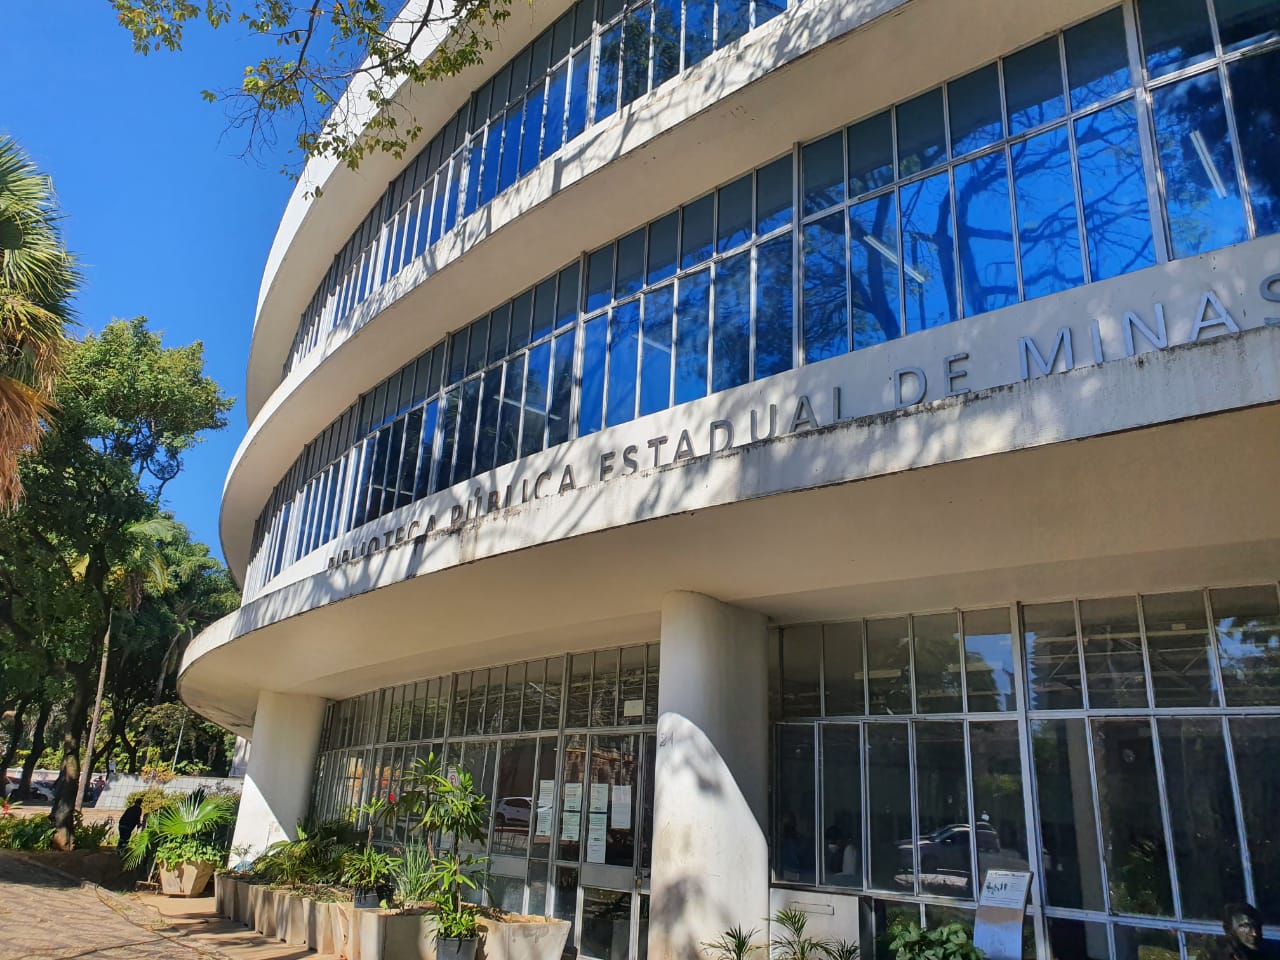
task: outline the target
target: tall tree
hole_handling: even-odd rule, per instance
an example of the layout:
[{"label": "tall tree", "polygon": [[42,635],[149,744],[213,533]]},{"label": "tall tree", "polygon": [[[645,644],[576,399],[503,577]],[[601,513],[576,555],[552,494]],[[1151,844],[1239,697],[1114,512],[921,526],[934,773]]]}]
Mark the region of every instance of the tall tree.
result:
[{"label": "tall tree", "polygon": [[12,138],[0,135],[0,509],[11,507],[21,495],[18,456],[38,443],[53,407],[53,393],[66,343],[66,326],[73,319],[70,302],[80,281],[74,258],[64,248],[58,227],[59,212],[50,177],[41,174]]}]

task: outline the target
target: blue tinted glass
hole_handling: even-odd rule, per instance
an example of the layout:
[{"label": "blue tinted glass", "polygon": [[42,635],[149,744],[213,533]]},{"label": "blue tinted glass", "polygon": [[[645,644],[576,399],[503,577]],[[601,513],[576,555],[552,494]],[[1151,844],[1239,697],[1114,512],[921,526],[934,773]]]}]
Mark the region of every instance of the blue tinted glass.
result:
[{"label": "blue tinted glass", "polygon": [[[421,206],[415,243],[412,254],[416,257],[424,254],[429,241],[429,222],[431,211],[433,187],[433,181],[429,180],[420,196]],[[473,159],[472,166],[476,168],[478,175],[478,163]],[[472,151],[473,158],[479,156],[479,150]]]},{"label": "blue tinted glass", "polygon": [[503,128],[501,123],[495,121],[488,126],[484,152],[484,164],[481,176],[479,202],[480,207],[488,204],[496,194],[498,187],[498,180],[500,165]]},{"label": "blue tinted glass", "polygon": [[1159,76],[1206,59],[1213,54],[1213,43],[1205,0],[1137,0],[1137,11],[1143,49],[1148,70],[1152,76]]},{"label": "blue tinted glass", "polygon": [[434,492],[452,485],[451,469],[456,441],[458,411],[460,403],[460,387],[451,390],[445,395],[442,416],[440,455],[436,471],[435,481],[431,487]]},{"label": "blue tinted glass", "polygon": [[945,160],[946,156],[942,90],[938,87],[896,107],[899,175],[905,177],[924,171]]},{"label": "blue tinted glass", "polygon": [[[447,175],[441,174],[436,177],[429,242],[433,244],[438,240],[443,231],[443,214],[447,189]],[[480,150],[474,150],[472,154],[478,154]]]},{"label": "blue tinted glass", "polygon": [[1173,257],[1185,257],[1245,240],[1247,236],[1243,207],[1237,185],[1231,139],[1228,132],[1218,74],[1212,71],[1152,91],[1156,138],[1165,184],[1165,199]]},{"label": "blue tinted glass", "polygon": [[844,213],[838,212],[803,227],[804,275],[802,295],[802,326],[805,362],[810,363],[848,352],[847,277]]},{"label": "blue tinted glass", "polygon": [[1068,83],[1073,109],[1078,109],[1121,92],[1130,87],[1130,73],[1122,10],[1115,8],[1065,31],[1064,36],[1067,63]]},{"label": "blue tinted glass", "polygon": [[542,450],[548,395],[548,373],[551,351],[551,344],[548,340],[529,351],[523,400],[523,427],[520,444],[521,456],[527,456]]},{"label": "blue tinted glass", "polygon": [[487,370],[483,376],[482,394],[477,434],[475,462],[475,473],[492,469],[497,448],[499,415],[501,408],[501,391],[503,376],[503,368],[499,366]]},{"label": "blue tinted glass", "polygon": [[472,477],[472,465],[475,443],[475,434],[478,417],[481,382],[480,378],[474,378],[463,383],[458,419],[458,428],[452,477],[452,483],[457,483]]},{"label": "blue tinted glass", "polygon": [[458,219],[458,212],[461,206],[463,187],[463,170],[462,159],[460,155],[451,167],[451,180],[444,213],[445,220],[443,228],[446,232],[453,229]]},{"label": "blue tinted glass", "polygon": [[526,98],[522,123],[522,133],[520,153],[519,175],[523,176],[530,172],[539,162],[540,134],[542,126],[544,95],[544,89],[540,84]]},{"label": "blue tinted glass", "polygon": [[622,102],[625,106],[647,92],[649,67],[649,35],[651,12],[650,6],[645,5],[628,13],[625,22],[625,37],[623,54]]},{"label": "blue tinted glass", "polygon": [[852,197],[891,183],[894,179],[894,171],[891,114],[888,110],[849,127],[847,132],[849,165],[849,189]]},{"label": "blue tinted glass", "polygon": [[546,113],[544,123],[540,158],[545,159],[555,153],[564,141],[564,122],[567,88],[568,63],[558,67],[550,76],[546,96]]},{"label": "blue tinted glass", "polygon": [[[376,445],[376,438],[372,437],[364,442],[362,463],[358,477],[358,486],[353,502],[353,509],[351,527],[355,528],[364,524],[369,516],[367,507],[370,487],[374,464],[373,457]],[[452,450],[451,434],[449,441]]]},{"label": "blue tinted glass", "polygon": [[897,221],[895,194],[891,192],[850,207],[850,270],[853,313],[853,347],[857,349],[897,337],[900,333]]},{"label": "blue tinted glass", "polygon": [[901,189],[906,331],[910,333],[944,324],[957,319],[954,251],[949,184],[946,174],[939,174]]},{"label": "blue tinted glass", "polygon": [[760,26],[785,11],[787,5],[785,0],[755,0],[755,25]]},{"label": "blue tinted glass", "polygon": [[820,211],[843,200],[845,179],[842,136],[839,132],[815,142],[804,145],[801,152],[801,163],[803,179],[803,209],[806,216]]},{"label": "blue tinted glass", "polygon": [[608,404],[605,425],[612,426],[630,421],[635,416],[638,346],[640,319],[640,301],[636,299],[616,307],[612,314],[609,348]]},{"label": "blue tinted glass", "polygon": [[749,241],[752,235],[752,205],[753,179],[750,174],[718,190],[719,215],[718,220],[718,252],[725,252]]},{"label": "blue tinted glass", "polygon": [[500,466],[514,460],[519,454],[519,436],[525,366],[525,355],[519,355],[506,363],[504,377],[504,390],[498,424],[497,451],[495,459],[495,466]]},{"label": "blue tinted glass", "polygon": [[465,374],[470,328],[466,327],[451,336],[450,341],[449,383],[453,383],[460,379]]},{"label": "blue tinted glass", "polygon": [[638,292],[644,283],[644,262],[646,242],[646,232],[644,227],[618,240],[617,248],[617,261],[615,291],[615,298],[620,299]]},{"label": "blue tinted glass", "polygon": [[430,491],[430,484],[432,461],[432,451],[436,430],[438,411],[438,401],[433,400],[425,406],[424,422],[416,483],[414,493],[414,498],[419,499],[427,495]]},{"label": "blue tinted glass", "polygon": [[466,363],[466,374],[478,372],[486,363],[489,319],[487,315],[472,323]]},{"label": "blue tinted glass", "polygon": [[710,282],[708,269],[681,279],[679,284],[677,318],[675,404],[679,404],[705,396],[707,391],[709,302]]},{"label": "blue tinted glass", "polygon": [[756,305],[755,322],[756,349],[754,375],[758,379],[791,369],[793,365],[793,286],[793,236],[789,231],[757,247]]},{"label": "blue tinted glass", "polygon": [[576,261],[559,272],[557,284],[558,294],[556,312],[556,325],[557,329],[568,323],[576,321],[578,315],[580,262]]},{"label": "blue tinted glass", "polygon": [[1280,231],[1280,107],[1275,92],[1280,89],[1280,55],[1273,51],[1235,62],[1228,68],[1243,158],[1257,232],[1261,236]]},{"label": "blue tinted glass", "polygon": [[1096,281],[1119,275],[1155,263],[1154,250],[1135,109],[1130,100],[1111,108],[1091,114],[1076,121],[1076,136],[1084,219],[1092,280]]},{"label": "blue tinted glass", "polygon": [[750,0],[719,0],[718,5],[716,45],[719,48],[727,45],[745,34],[749,28]]},{"label": "blue tinted glass", "polygon": [[1058,127],[1012,146],[1015,200],[1021,258],[1024,297],[1028,299],[1064,290],[1084,283],[1078,224],[1066,128]]},{"label": "blue tinted glass", "polygon": [[477,140],[474,146],[469,149],[469,155],[464,216],[469,216],[477,207],[479,200],[483,151],[480,140]]},{"label": "blue tinted glass", "polygon": [[712,392],[727,389],[746,383],[750,378],[751,292],[751,255],[749,250],[719,262],[716,269],[712,359]]},{"label": "blue tinted glass", "polygon": [[587,121],[589,80],[590,48],[586,47],[572,57],[570,72],[570,85],[566,123],[565,142],[572,140],[583,132]]},{"label": "blue tinted glass", "polygon": [[1038,126],[1063,115],[1065,110],[1062,75],[1057,37],[1043,41],[1003,59],[1006,96],[1011,134],[1015,134]]},{"label": "blue tinted glass", "polygon": [[714,194],[710,194],[682,207],[683,230],[681,266],[687,269],[711,257],[713,246]]},{"label": "blue tinted glass", "polygon": [[957,156],[996,142],[1003,137],[998,71],[995,64],[991,64],[947,84],[947,99],[950,122],[952,154]]},{"label": "blue tinted glass", "polygon": [[514,183],[518,175],[522,118],[521,105],[518,104],[507,113],[504,120],[504,145],[500,165],[498,191],[501,192]]},{"label": "blue tinted glass", "polygon": [[[512,303],[509,345],[508,353],[513,353],[530,342],[530,332],[533,320],[533,305],[534,293],[531,289],[517,296]],[[546,323],[548,329],[550,324],[549,314]],[[539,290],[546,283],[539,285]]]},{"label": "blue tinted glass", "polygon": [[602,422],[604,393],[605,359],[607,332],[607,316],[601,315],[586,322],[583,326],[583,350],[582,377],[579,404],[579,420],[578,435],[583,436],[599,430]]},{"label": "blue tinted glass", "polygon": [[[490,316],[490,328],[488,353],[486,362],[491,364],[506,356],[508,352],[508,346],[511,316],[511,305],[508,303],[493,311]],[[527,295],[522,295],[521,300],[525,300]],[[527,301],[525,313],[527,318]]]},{"label": "blue tinted glass", "polygon": [[1280,3],[1275,0],[1215,0],[1214,7],[1219,26],[1220,39],[1225,51],[1241,49],[1249,45],[1276,38],[1280,33]]},{"label": "blue tinted glass", "polygon": [[647,282],[653,284],[674,275],[676,271],[678,230],[678,212],[673,212],[649,225]]},{"label": "blue tinted glass", "polygon": [[787,155],[758,170],[756,174],[756,229],[759,236],[790,224],[792,218],[792,180],[791,157]]},{"label": "blue tinted glass", "polygon": [[595,106],[593,121],[598,122],[616,112],[619,81],[619,64],[621,53],[622,24],[618,23],[601,34],[599,40],[599,54],[597,64]]},{"label": "blue tinted glass", "polygon": [[711,53],[712,49],[714,5],[712,0],[686,0],[685,11],[684,68],[688,69]]},{"label": "blue tinted glass", "polygon": [[552,276],[539,283],[535,290],[530,339],[535,340],[552,330],[555,315],[556,277]]},{"label": "blue tinted glass", "polygon": [[551,446],[564,442],[569,438],[573,380],[574,351],[576,330],[570,330],[554,338],[554,352],[552,372],[552,390],[548,415],[547,445]]},{"label": "blue tinted glass", "polygon": [[680,63],[681,5],[680,0],[656,0],[653,33],[653,84],[655,88],[672,77],[679,71]]},{"label": "blue tinted glass", "polygon": [[999,152],[956,166],[954,173],[956,224],[964,313],[971,316],[1018,302],[1018,292],[1007,169],[1004,153]]},{"label": "blue tinted glass", "polygon": [[667,285],[647,294],[644,299],[644,309],[639,410],[641,416],[667,408],[670,401],[672,335],[672,323],[674,308],[674,285]]},{"label": "blue tinted glass", "polygon": [[611,243],[590,254],[587,260],[587,285],[585,307],[586,312],[592,312],[605,306],[612,300],[612,287],[614,260],[614,247]]}]

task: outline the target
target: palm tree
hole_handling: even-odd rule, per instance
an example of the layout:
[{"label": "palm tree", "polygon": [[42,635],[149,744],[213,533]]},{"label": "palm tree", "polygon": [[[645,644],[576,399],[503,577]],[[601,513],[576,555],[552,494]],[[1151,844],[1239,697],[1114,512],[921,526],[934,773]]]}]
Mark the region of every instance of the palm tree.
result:
[{"label": "palm tree", "polygon": [[17,465],[19,454],[37,445],[53,405],[53,391],[66,343],[66,325],[74,320],[69,302],[81,281],[74,257],[64,248],[57,225],[59,214],[51,180],[40,172],[11,137],[0,136],[0,509],[11,507],[22,494]]}]

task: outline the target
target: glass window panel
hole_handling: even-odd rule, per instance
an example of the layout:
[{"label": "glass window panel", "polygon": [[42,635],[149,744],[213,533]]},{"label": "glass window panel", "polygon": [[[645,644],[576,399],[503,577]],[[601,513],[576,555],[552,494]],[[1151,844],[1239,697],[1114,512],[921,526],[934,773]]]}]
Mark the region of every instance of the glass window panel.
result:
[{"label": "glass window panel", "polygon": [[852,287],[853,321],[853,347],[858,349],[895,338],[900,334],[898,255],[896,197],[892,191],[850,207],[850,272]]},{"label": "glass window panel", "polygon": [[548,415],[547,445],[552,446],[567,441],[570,433],[574,353],[576,331],[572,329],[556,337],[552,371],[552,390]]},{"label": "glass window panel", "polygon": [[750,240],[752,235],[752,207],[753,177],[748,175],[718,190],[718,251],[724,253]]},{"label": "glass window panel", "polygon": [[1069,92],[1073,109],[1079,109],[1119,93],[1130,86],[1130,74],[1122,10],[1118,7],[1064,31]]},{"label": "glass window panel", "polygon": [[559,150],[564,141],[564,126],[568,88],[569,63],[563,63],[553,71],[548,82],[546,97],[546,113],[543,127],[540,158],[545,160]]},{"label": "glass window panel", "polygon": [[585,303],[585,311],[592,312],[607,306],[612,298],[614,262],[614,245],[611,243],[587,255],[587,277]]},{"label": "glass window panel", "polygon": [[612,426],[630,421],[635,416],[638,349],[640,321],[640,301],[636,299],[616,307],[613,311],[610,324],[608,404],[606,414],[606,426]]},{"label": "glass window panel", "polygon": [[[911,712],[912,698],[910,680],[910,655],[907,622],[905,618],[867,621],[866,628],[868,694],[869,714],[905,715]],[[908,832],[900,836],[909,836]]]},{"label": "glass window panel", "polygon": [[555,876],[553,892],[554,914],[557,919],[570,923],[569,942],[574,942],[576,935],[578,870],[572,867],[554,866]]},{"label": "glass window panel", "polygon": [[541,730],[541,713],[545,673],[545,662],[541,660],[527,662],[524,668],[524,684],[520,725],[521,731],[528,732]]},{"label": "glass window panel", "polygon": [[[590,785],[607,790],[588,791],[585,803],[584,820],[592,817],[603,818],[608,825],[603,863],[618,866],[632,866],[635,856],[638,794],[639,735],[593,737]],[[624,820],[631,825],[624,828],[613,825]],[[627,955],[625,947],[618,960],[625,960]],[[624,805],[620,812],[616,806],[620,799]],[[627,788],[623,798],[617,788]],[[587,858],[591,863],[592,853],[589,848]]]},{"label": "glass window panel", "polygon": [[675,76],[680,70],[681,18],[681,0],[656,0],[654,6],[652,83],[655,88]]},{"label": "glass window panel", "polygon": [[583,886],[582,925],[579,952],[581,956],[595,960],[626,960],[629,954],[629,938],[632,894]]},{"label": "glass window panel", "polygon": [[708,269],[681,279],[678,290],[676,360],[675,403],[680,404],[706,395],[707,389],[710,273]]},{"label": "glass window panel", "polygon": [[[1280,107],[1276,105],[1275,91],[1280,88],[1280,53],[1273,50],[1263,54],[1246,58],[1230,64],[1228,68],[1242,156],[1252,205],[1257,235],[1262,236],[1280,231]],[[1280,6],[1277,6],[1276,18],[1280,18]]]},{"label": "glass window panel", "polygon": [[962,614],[964,634],[965,669],[969,711],[1011,711],[1017,708],[1016,690],[1014,684],[1014,662],[1009,612],[1005,607],[978,611],[967,611]]},{"label": "glass window panel", "polygon": [[525,372],[525,356],[521,355],[510,361],[505,365],[503,401],[498,423],[497,447],[495,465],[500,466],[514,460],[519,454],[519,436],[522,406],[522,397]]},{"label": "glass window panel", "polygon": [[575,53],[571,60],[565,138],[566,142],[574,139],[584,131],[587,119],[589,96],[589,69],[591,58],[590,46]]},{"label": "glass window panel", "polygon": [[645,723],[656,723],[658,718],[658,700],[660,647],[658,643],[648,644],[647,652],[648,656],[648,672],[645,697]]},{"label": "glass window panel", "polygon": [[1116,945],[1115,960],[1178,960],[1180,953],[1177,934],[1173,930],[1159,929],[1146,929],[1117,924],[1114,928]]},{"label": "glass window panel", "polygon": [[[532,319],[532,311],[534,292],[529,290],[516,297],[512,304],[509,341],[509,351],[514,353],[529,342]],[[539,285],[539,290],[546,285],[546,281]],[[550,320],[548,315],[546,322],[549,328]]]},{"label": "glass window panel", "polygon": [[1215,0],[1214,9],[1218,21],[1219,35],[1224,51],[1238,50],[1251,44],[1273,39],[1280,34],[1280,3],[1275,0]]},{"label": "glass window panel", "polygon": [[614,290],[615,298],[622,299],[639,291],[644,283],[645,272],[644,264],[646,240],[645,229],[641,228],[624,237],[617,242],[617,254],[616,279]]},{"label": "glass window panel", "polygon": [[712,0],[686,0],[685,7],[684,50],[684,69],[688,69],[702,60],[712,52],[714,4]]},{"label": "glass window panel", "polygon": [[756,231],[759,236],[792,223],[792,198],[793,184],[790,155],[781,158],[756,171]]},{"label": "glass window panel", "polygon": [[1090,780],[1089,744],[1084,720],[1073,719],[1031,721],[1030,730],[1037,788],[1037,804],[1044,863],[1044,881],[1047,903],[1053,906],[1102,910],[1104,902],[1095,816],[1095,806]]},{"label": "glass window panel", "polygon": [[[415,408],[406,418],[404,449],[401,460],[399,478],[399,494],[396,501],[397,508],[410,502],[413,496],[415,473],[418,463],[418,456],[421,443],[423,415],[423,408]],[[331,489],[329,510],[332,510],[334,484]]]},{"label": "glass window panel", "polygon": [[1142,603],[1155,706],[1160,707],[1195,706],[1217,706],[1220,701],[1216,682],[1212,675],[1209,648],[1209,633],[1202,593],[1196,591],[1142,597]]},{"label": "glass window panel", "polygon": [[539,153],[542,127],[543,123],[544,88],[540,79],[538,83],[528,95],[523,108],[522,127],[519,156],[519,175],[523,176],[530,172],[538,163],[540,158]]},{"label": "glass window panel", "polygon": [[478,473],[492,469],[497,448],[498,434],[498,422],[501,409],[502,367],[498,366],[487,370],[483,377],[483,392],[480,409],[476,449],[475,472]]},{"label": "glass window panel", "polygon": [[493,311],[490,316],[489,346],[488,351],[487,363],[493,364],[507,355],[511,321],[511,305],[508,303]]},{"label": "glass window panel", "polygon": [[941,87],[920,95],[896,107],[899,176],[905,177],[924,171],[946,160],[945,122],[943,112],[943,96]]},{"label": "glass window panel", "polygon": [[905,300],[906,330],[910,333],[948,323],[958,318],[956,298],[955,267],[950,188],[946,172],[901,188],[900,194],[902,209],[902,236],[906,295]]},{"label": "glass window panel", "polygon": [[588,726],[591,688],[591,675],[594,657],[592,653],[574,654],[571,659],[571,669],[568,684],[568,697],[565,723],[566,727],[584,727]]},{"label": "glass window panel", "polygon": [[458,430],[452,479],[453,484],[472,477],[472,467],[481,383],[480,379],[476,378],[465,382],[462,386],[458,420]]},{"label": "glass window panel", "polygon": [[625,4],[625,0],[601,0],[601,5],[598,18],[598,23],[607,23],[622,12]]},{"label": "glass window panel", "polygon": [[804,354],[807,364],[845,353],[849,351],[846,249],[843,213],[837,212],[817,221],[805,225],[803,229],[804,257],[804,272],[802,305]]},{"label": "glass window panel", "polygon": [[1103,842],[1113,911],[1172,917],[1172,899],[1165,838],[1160,813],[1160,792],[1157,782],[1150,720],[1093,720],[1092,725]]},{"label": "glass window panel", "polygon": [[865,726],[867,743],[866,772],[868,805],[869,845],[868,851],[870,884],[872,888],[910,893],[914,888],[912,845],[910,839],[913,835],[910,755],[907,723],[870,723]]},{"label": "glass window panel", "polygon": [[572,44],[577,45],[586,41],[591,35],[593,19],[596,5],[594,0],[578,0],[573,9],[574,19],[574,27]]},{"label": "glass window panel", "polygon": [[564,666],[564,657],[556,657],[547,660],[542,713],[542,729],[557,729],[560,724],[561,706]]},{"label": "glass window panel", "polygon": [[887,110],[851,126],[847,130],[850,196],[856,196],[894,182],[894,172],[891,111]]},{"label": "glass window panel", "polygon": [[614,726],[617,722],[618,678],[618,651],[614,650],[598,651],[595,655],[591,700],[591,726]]},{"label": "glass window panel", "polygon": [[1207,9],[1203,0],[1138,0],[1136,5],[1147,69],[1153,77],[1162,75],[1206,59],[1213,55],[1213,43]]},{"label": "glass window panel", "polygon": [[[539,283],[533,292],[533,307],[529,339],[536,340],[550,331],[554,323],[556,304],[556,277],[552,276]],[[516,316],[520,315],[520,300],[528,293],[517,300]],[[516,322],[513,317],[513,341],[515,338]]]},{"label": "glass window panel", "polygon": [[755,330],[755,359],[754,375],[757,380],[792,368],[793,362],[794,311],[793,294],[793,240],[792,233],[788,232],[757,247]]},{"label": "glass window panel", "polygon": [[1046,920],[1048,935],[1050,960],[1110,960],[1110,949],[1107,924],[1097,923],[1049,916]]},{"label": "glass window panel", "polygon": [[442,489],[451,485],[451,468],[456,440],[457,416],[460,403],[460,389],[455,389],[448,392],[444,397],[443,423],[441,434],[440,457],[437,465],[435,482],[433,486],[434,490]]},{"label": "glass window panel", "polygon": [[616,112],[619,84],[619,65],[622,43],[622,24],[618,23],[601,33],[599,41],[595,95],[595,106],[593,121],[597,123]]},{"label": "glass window panel", "polygon": [[1090,705],[1095,708],[1144,707],[1148,704],[1141,642],[1135,598],[1121,597],[1096,600],[1082,600],[1079,605],[1083,640],[1084,658]]},{"label": "glass window panel", "polygon": [[600,429],[603,414],[605,359],[607,332],[607,316],[601,315],[584,323],[584,335],[582,373],[578,417],[578,435],[583,436]]},{"label": "glass window panel", "polygon": [[489,319],[487,315],[470,324],[470,333],[465,372],[469,374],[477,372],[486,365]]},{"label": "glass window panel", "polygon": [[862,884],[861,829],[862,819],[861,750],[859,724],[834,724],[821,727],[822,745],[823,833],[822,884],[861,889]]},{"label": "glass window panel", "polygon": [[[523,913],[524,901],[525,877],[515,878],[493,875],[487,878],[485,889],[488,895],[488,904],[496,909],[516,913]],[[498,835],[495,831],[494,845],[496,850],[498,843]]]},{"label": "glass window panel", "polygon": [[716,269],[712,380],[712,392],[735,387],[750,380],[751,252],[746,250],[719,263]]},{"label": "glass window panel", "polygon": [[1002,152],[997,151],[954,168],[956,218],[961,280],[965,313],[970,316],[996,309],[1019,301],[1006,160]]},{"label": "glass window panel", "polygon": [[709,194],[682,207],[682,223],[681,266],[686,269],[694,266],[710,258],[712,254],[713,244],[714,194]]},{"label": "glass window panel", "polygon": [[863,631],[861,621],[844,622],[823,626],[823,681],[825,693],[825,716],[845,716],[865,714]]},{"label": "glass window panel", "polygon": [[537,741],[533,739],[503,741],[498,767],[493,816],[492,854],[523,857],[529,849],[531,827],[535,818],[536,786],[535,782]]},{"label": "glass window panel", "polygon": [[641,645],[624,648],[620,655],[619,703],[618,723],[622,725],[640,724],[643,720],[644,694],[646,671],[646,658],[647,648]]},{"label": "glass window panel", "polygon": [[717,49],[723,47],[744,35],[749,28],[750,0],[717,0],[717,22],[716,45]]},{"label": "glass window panel", "polygon": [[845,183],[843,142],[839,133],[834,133],[820,140],[804,145],[801,151],[802,189],[803,211],[806,216],[821,211],[843,200]]},{"label": "glass window panel", "polygon": [[580,274],[580,263],[576,261],[559,272],[557,283],[558,293],[556,315],[556,325],[557,329],[577,319],[579,302],[578,297]]},{"label": "glass window panel", "polygon": [[450,713],[449,736],[457,736],[464,734],[468,726],[466,720],[471,691],[471,673],[460,673],[456,675],[454,687],[452,707]]},{"label": "glass window panel", "polygon": [[483,169],[481,176],[478,205],[483,206],[490,202],[497,193],[500,167],[503,127],[500,122],[492,122],[488,127],[485,141]]},{"label": "glass window panel", "polygon": [[[1280,810],[1280,766],[1275,762],[1280,753],[1280,721],[1272,717],[1240,717],[1230,719],[1230,729],[1255,891],[1280,891],[1280,837],[1275,829],[1276,810]],[[1273,895],[1261,895],[1258,904],[1265,925],[1272,926],[1280,922],[1280,900]]]},{"label": "glass window panel", "polygon": [[1076,134],[1085,224],[1092,280],[1102,280],[1153,264],[1155,259],[1135,108],[1130,100],[1076,120]]},{"label": "glass window panel", "polygon": [[[587,768],[586,737],[583,733],[564,737],[563,761],[564,767],[559,800],[560,831],[557,846],[557,859],[578,862],[582,834],[587,819],[583,814],[585,783]],[[572,829],[572,822],[575,818],[579,821],[577,830]],[[560,892],[557,890],[557,911],[560,906]],[[579,816],[566,818],[566,814],[575,814]],[[569,798],[572,793],[578,794],[575,798]],[[568,790],[574,786],[577,790]]]},{"label": "glass window panel", "polygon": [[1004,72],[1006,100],[1011,134],[1015,135],[1060,117],[1065,113],[1062,72],[1057,38],[1053,37],[1006,57],[1002,62]]},{"label": "glass window panel", "polygon": [[1028,838],[1023,797],[1022,766],[1017,724],[1012,721],[972,722],[969,727],[973,788],[974,832],[978,869],[978,889],[982,887],[988,871],[994,869],[1025,871],[1030,869],[1028,855]]},{"label": "glass window panel", "polygon": [[957,722],[924,722],[916,724],[916,769],[919,830],[918,848],[921,892],[968,900],[972,895],[971,834],[968,807],[968,777],[965,760],[964,723]]},{"label": "glass window panel", "polygon": [[1213,921],[1221,918],[1223,904],[1244,900],[1243,872],[1239,844],[1239,837],[1221,720],[1217,718],[1160,718],[1158,726],[1183,917]]},{"label": "glass window panel", "polygon": [[646,4],[630,11],[627,15],[624,29],[625,33],[623,57],[622,104],[627,105],[646,93],[648,88],[651,6]]},{"label": "glass window panel", "polygon": [[816,624],[786,628],[782,633],[782,715],[789,717],[815,717],[821,714],[820,691],[820,663],[822,647],[822,628]]},{"label": "glass window panel", "polygon": [[653,284],[674,275],[677,269],[678,211],[673,212],[649,225],[647,283]]},{"label": "glass window panel", "polygon": [[671,376],[672,329],[674,309],[674,284],[650,292],[644,299],[644,306],[639,413],[644,415],[664,409],[670,404]]},{"label": "glass window panel", "polygon": [[1234,169],[1233,154],[1217,72],[1208,72],[1152,91],[1157,143],[1165,181],[1165,199],[1173,256],[1184,257],[1245,240],[1247,232]]},{"label": "glass window panel", "polygon": [[521,456],[527,456],[537,452],[543,448],[543,437],[546,419],[548,365],[552,346],[549,342],[543,342],[529,351],[523,400],[523,431],[521,437]]},{"label": "glass window panel", "polygon": [[993,63],[947,84],[947,100],[950,123],[950,131],[953,156],[959,156],[971,151],[997,142],[1003,135],[1003,126],[997,65]]},{"label": "glass window panel", "polygon": [[1083,284],[1083,274],[1075,195],[1066,127],[1057,127],[1011,146],[1024,293],[1028,299],[1053,293]]},{"label": "glass window panel", "polygon": [[1222,678],[1228,704],[1235,706],[1280,705],[1280,612],[1275,585],[1214,590],[1210,592]]},{"label": "glass window panel", "polygon": [[777,730],[777,777],[775,781],[778,836],[774,846],[775,868],[779,879],[787,883],[815,883],[815,800],[814,777],[814,727],[810,725],[778,725]]},{"label": "glass window panel", "polygon": [[959,625],[956,613],[912,617],[914,644],[917,709],[922,713],[960,712],[963,704]]}]

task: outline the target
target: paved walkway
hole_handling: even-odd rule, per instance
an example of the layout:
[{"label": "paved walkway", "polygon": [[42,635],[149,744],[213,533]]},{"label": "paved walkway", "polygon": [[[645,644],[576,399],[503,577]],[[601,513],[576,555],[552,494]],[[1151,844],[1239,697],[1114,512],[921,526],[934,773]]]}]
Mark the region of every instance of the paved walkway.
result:
[{"label": "paved walkway", "polygon": [[0,849],[0,960],[203,960],[296,960],[316,954],[263,938],[241,925],[214,916],[212,897],[181,900],[145,894],[120,896]]}]

